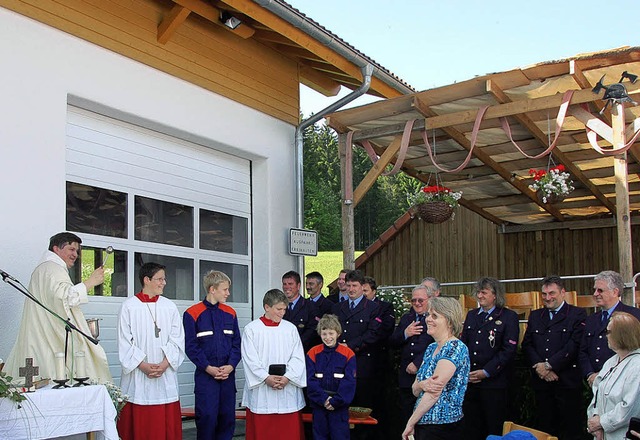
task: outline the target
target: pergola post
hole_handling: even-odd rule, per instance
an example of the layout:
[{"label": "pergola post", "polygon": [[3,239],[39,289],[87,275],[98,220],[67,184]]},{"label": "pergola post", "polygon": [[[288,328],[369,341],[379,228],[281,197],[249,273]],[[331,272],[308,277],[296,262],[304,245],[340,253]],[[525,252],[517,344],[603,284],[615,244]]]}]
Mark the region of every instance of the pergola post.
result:
[{"label": "pergola post", "polygon": [[[619,155],[614,156],[614,168],[616,197],[617,227],[617,235],[619,255],[619,270],[625,283],[631,283],[633,275],[631,229],[629,202],[627,156],[626,152]],[[625,130],[624,109],[622,104],[616,103],[612,107],[613,148],[622,148],[625,143]],[[632,304],[633,292],[624,292],[623,297],[623,302],[627,304]]]},{"label": "pergola post", "polygon": [[347,148],[352,148],[352,145],[346,146],[346,134],[339,134],[339,150],[341,177],[342,224],[343,254],[343,268],[351,270],[355,269],[355,257],[354,210],[355,206],[353,202],[353,178],[351,154],[347,155]]}]

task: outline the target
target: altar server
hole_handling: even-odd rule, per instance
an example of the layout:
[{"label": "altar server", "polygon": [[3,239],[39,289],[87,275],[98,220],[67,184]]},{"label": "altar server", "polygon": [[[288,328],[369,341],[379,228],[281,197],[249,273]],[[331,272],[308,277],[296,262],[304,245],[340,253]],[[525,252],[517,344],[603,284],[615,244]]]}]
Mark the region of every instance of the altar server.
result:
[{"label": "altar server", "polygon": [[233,308],[225,304],[230,294],[231,280],[225,273],[211,270],[204,275],[203,284],[207,293],[205,300],[187,309],[182,317],[185,331],[185,352],[196,367],[194,375],[195,387],[195,412],[198,440],[229,440],[233,437],[235,426],[235,401],[236,397],[235,370],[240,360],[241,338],[236,313]]},{"label": "altar server", "polygon": [[182,436],[181,411],[179,399],[177,370],[185,358],[184,347],[184,332],[180,315],[176,306],[172,301],[161,296],[166,283],[165,266],[155,263],[146,263],[140,269],[139,278],[143,287],[141,292],[123,302],[118,319],[118,339],[119,359],[122,366],[121,388],[123,392],[129,396],[129,403],[124,407],[118,422],[118,431],[122,440],[143,440],[147,439],[160,440],[180,440]]},{"label": "altar server", "polygon": [[[104,267],[99,267],[83,282],[74,285],[68,271],[75,264],[82,241],[77,235],[67,232],[62,232],[51,237],[48,249],[33,272],[28,289],[37,300],[64,319],[68,319],[87,335],[91,334],[80,305],[88,303],[87,291],[102,283],[104,279]],[[18,377],[19,368],[24,365],[25,358],[33,358],[35,366],[39,366],[39,376],[56,379],[55,353],[65,351],[65,324],[33,301],[27,299],[24,304],[21,323],[17,340],[6,362],[4,371],[13,377]],[[89,378],[102,382],[111,380],[106,354],[101,346],[92,344],[82,335],[72,332],[70,338],[67,364],[70,368],[74,352],[84,351],[85,355],[85,373]],[[72,378],[71,370],[66,377]]]},{"label": "altar server", "polygon": [[305,356],[297,329],[293,324],[282,319],[287,308],[288,300],[284,293],[277,289],[271,289],[265,295],[263,301],[265,312],[264,316],[249,323],[245,328],[241,346],[242,360],[245,373],[245,383],[242,403],[247,409],[246,440],[269,440],[277,438],[281,440],[295,440],[303,438],[302,429],[301,410],[305,405],[302,389],[306,386]]}]

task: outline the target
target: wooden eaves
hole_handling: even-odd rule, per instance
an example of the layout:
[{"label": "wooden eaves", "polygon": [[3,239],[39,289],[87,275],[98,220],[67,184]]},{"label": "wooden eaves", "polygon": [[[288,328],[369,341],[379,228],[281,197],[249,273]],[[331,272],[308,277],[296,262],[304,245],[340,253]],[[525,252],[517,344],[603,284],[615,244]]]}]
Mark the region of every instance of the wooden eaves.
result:
[{"label": "wooden eaves", "polygon": [[[288,22],[272,12],[249,0],[229,0],[212,2],[207,0],[172,0],[173,5],[170,11],[162,18],[157,31],[157,41],[162,44],[166,44],[185,20],[192,13],[204,18],[215,25],[246,39],[252,38],[275,49],[296,61],[299,66],[300,82],[326,96],[337,96],[342,85],[352,90],[358,88],[362,81],[361,67],[316,39],[310,34]],[[411,88],[376,63],[371,62],[379,69],[384,71],[397,82],[400,87],[387,83],[374,75],[369,93],[378,96],[386,98],[400,96]],[[296,13],[320,32],[326,32],[334,40],[341,41],[338,37],[284,2],[278,2],[281,6]],[[224,10],[240,20],[241,24],[235,29],[227,28],[220,20],[220,15]],[[345,47],[356,50],[343,41]]]}]

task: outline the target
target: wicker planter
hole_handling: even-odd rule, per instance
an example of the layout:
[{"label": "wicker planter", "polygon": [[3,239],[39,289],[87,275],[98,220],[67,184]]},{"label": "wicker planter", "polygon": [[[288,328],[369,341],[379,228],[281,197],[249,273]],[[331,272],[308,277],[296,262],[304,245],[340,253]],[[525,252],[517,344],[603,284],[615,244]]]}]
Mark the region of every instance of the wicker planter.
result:
[{"label": "wicker planter", "polygon": [[441,223],[451,218],[454,209],[447,203],[443,201],[434,201],[434,202],[418,204],[413,207],[417,215],[423,220],[429,223],[435,223],[433,224]]},{"label": "wicker planter", "polygon": [[[564,200],[565,196],[553,193],[551,194],[546,196],[547,201],[546,203],[551,204],[556,204],[561,202]],[[543,199],[545,196],[543,192],[538,190],[536,193],[538,199],[541,203],[545,203]]]}]

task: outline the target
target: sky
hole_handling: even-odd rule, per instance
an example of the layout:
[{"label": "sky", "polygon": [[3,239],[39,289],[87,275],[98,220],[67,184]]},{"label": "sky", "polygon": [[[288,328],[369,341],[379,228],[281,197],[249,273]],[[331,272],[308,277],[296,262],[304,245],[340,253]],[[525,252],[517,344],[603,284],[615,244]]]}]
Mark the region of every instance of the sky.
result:
[{"label": "sky", "polygon": [[[423,90],[458,82],[489,73],[499,72],[542,62],[566,58],[582,53],[599,51],[624,46],[640,46],[640,2],[636,0],[586,0],[582,1],[568,0],[483,0],[285,0],[289,3],[418,90]],[[305,116],[316,113],[351,91],[344,88],[339,96],[327,98],[305,86],[301,86],[301,108]],[[375,99],[364,96],[348,106],[367,104]]]}]

